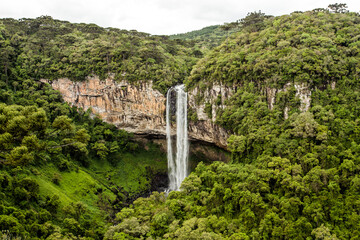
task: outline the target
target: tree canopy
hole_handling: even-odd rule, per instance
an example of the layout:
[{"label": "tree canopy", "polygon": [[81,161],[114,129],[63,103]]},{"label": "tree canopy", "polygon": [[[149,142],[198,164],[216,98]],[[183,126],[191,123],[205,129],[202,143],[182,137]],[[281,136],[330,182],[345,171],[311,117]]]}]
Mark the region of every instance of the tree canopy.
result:
[{"label": "tree canopy", "polygon": [[49,16],[42,16],[35,19],[0,19],[0,46],[1,50],[0,61],[2,78],[7,82],[9,77],[16,78],[26,75],[35,79],[45,78],[51,80],[64,77],[79,81],[85,80],[87,76],[96,75],[103,79],[113,74],[115,79],[132,81],[143,80],[153,80],[155,88],[163,92],[172,85],[182,81],[187,76],[200,53],[196,52],[193,43],[177,40],[172,40],[165,36],[152,36],[146,33],[109,28],[102,28],[94,24],[75,24],[54,19]]}]

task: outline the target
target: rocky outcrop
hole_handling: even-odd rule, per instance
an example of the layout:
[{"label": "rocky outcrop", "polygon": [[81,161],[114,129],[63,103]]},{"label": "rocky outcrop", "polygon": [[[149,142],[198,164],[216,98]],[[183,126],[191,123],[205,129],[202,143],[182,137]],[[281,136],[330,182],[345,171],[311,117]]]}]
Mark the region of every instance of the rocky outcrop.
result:
[{"label": "rocky outcrop", "polygon": [[268,104],[268,108],[271,110],[273,109],[275,102],[276,93],[278,92],[278,89],[274,88],[267,87],[266,90],[266,96]]},{"label": "rocky outcrop", "polygon": [[[301,112],[305,112],[309,110],[311,103],[311,96],[312,92],[309,86],[305,83],[296,83],[293,85],[296,91],[296,95],[300,100],[300,108],[299,108]],[[292,84],[288,83],[281,89],[267,87],[265,88],[265,92],[268,105],[268,107],[271,111],[273,108],[275,103],[276,95],[277,94],[281,92],[288,91],[290,87],[291,88]],[[288,117],[288,113],[290,109],[289,106],[285,106],[284,113],[284,118],[287,119]],[[335,88],[335,84],[332,83],[330,87]]]},{"label": "rocky outcrop", "polygon": [[[118,82],[110,77],[103,81],[96,77],[89,77],[86,81],[78,82],[74,82],[66,78],[62,78],[51,82],[43,79],[42,81],[50,83],[54,89],[59,90],[66,102],[86,110],[91,108],[92,113],[97,115],[105,121],[129,132],[141,135],[146,135],[166,137],[166,122],[165,118],[166,104],[166,97],[158,91],[153,89],[152,81],[138,81],[134,83],[123,81]],[[227,139],[231,133],[215,123],[218,111],[225,108],[225,101],[231,97],[236,90],[236,86],[227,86],[220,83],[215,83],[211,86],[207,86],[204,90],[199,85],[188,92],[188,100],[189,108],[196,112],[197,121],[189,121],[189,136],[191,140],[199,140],[214,144],[223,148],[227,148]],[[296,89],[296,95],[300,100],[300,109],[303,113],[310,108],[311,100],[311,91],[308,85],[304,83],[296,83],[292,86]],[[288,91],[292,84],[288,83],[281,89],[266,87],[264,88],[268,104],[268,108],[272,110],[276,102],[276,95],[283,91]],[[285,105],[284,114],[284,118],[287,119],[290,108]],[[331,88],[335,88],[335,83],[331,83]]]},{"label": "rocky outcrop", "polygon": [[138,84],[132,84],[126,81],[117,82],[110,78],[103,81],[96,77],[90,77],[86,81],[78,82],[74,82],[66,78],[56,80],[49,82],[53,88],[60,91],[65,101],[75,106],[82,108],[86,110],[90,108],[93,114],[96,114],[106,122],[111,123],[124,130],[138,134],[160,135],[164,135],[166,122],[164,117],[166,98],[158,91],[153,89],[151,81],[136,82]]},{"label": "rocky outcrop", "polygon": [[311,102],[311,91],[307,84],[305,83],[301,83],[297,84],[294,84],[294,86],[296,90],[296,96],[300,98],[301,106],[300,105],[300,110],[301,112],[305,112],[309,110]]}]

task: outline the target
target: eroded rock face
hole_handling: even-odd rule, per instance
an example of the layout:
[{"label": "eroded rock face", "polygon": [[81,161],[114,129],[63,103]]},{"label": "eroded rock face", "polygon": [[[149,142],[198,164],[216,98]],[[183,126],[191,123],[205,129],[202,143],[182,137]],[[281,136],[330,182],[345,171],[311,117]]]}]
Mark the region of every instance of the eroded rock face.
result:
[{"label": "eroded rock face", "polygon": [[266,90],[266,96],[268,104],[268,108],[271,110],[273,109],[275,102],[276,93],[278,92],[278,89],[274,88],[267,87]]},{"label": "eroded rock face", "polygon": [[[93,114],[98,114],[103,120],[129,132],[141,135],[156,135],[165,138],[166,134],[166,122],[165,118],[166,106],[166,97],[158,91],[153,89],[151,81],[139,81],[134,84],[126,81],[117,82],[111,78],[102,81],[97,77],[90,77],[86,81],[78,82],[74,82],[66,78],[62,78],[51,82],[43,79],[41,81],[50,83],[54,89],[59,90],[66,102],[86,110],[91,108]],[[189,136],[191,140],[199,140],[214,144],[223,148],[227,148],[227,139],[231,133],[215,123],[217,115],[217,110],[226,108],[225,101],[231,97],[236,90],[236,86],[230,87],[217,83],[203,90],[198,86],[188,92],[188,101],[189,107],[195,111],[198,119],[197,121],[189,121]],[[311,90],[306,84],[302,83],[294,84],[296,91],[296,96],[300,98],[301,104],[300,109],[303,113],[309,109],[311,102]],[[269,109],[272,109],[276,103],[276,96],[279,92],[286,91],[291,87],[290,83],[285,85],[283,89],[278,89],[266,87],[265,92]],[[284,110],[284,119],[288,118],[289,107],[287,105]],[[330,87],[335,88],[335,83],[332,83]],[[205,109],[207,105],[207,114]]]},{"label": "eroded rock face", "polygon": [[91,107],[93,114],[98,114],[103,120],[129,132],[141,134],[164,135],[166,123],[164,115],[166,103],[166,98],[158,91],[153,89],[151,81],[138,82],[136,86],[126,81],[117,82],[110,78],[103,81],[96,77],[93,77],[81,82],[74,82],[66,78],[59,79],[51,82],[50,83],[54,89],[59,90],[66,102],[86,110]]}]

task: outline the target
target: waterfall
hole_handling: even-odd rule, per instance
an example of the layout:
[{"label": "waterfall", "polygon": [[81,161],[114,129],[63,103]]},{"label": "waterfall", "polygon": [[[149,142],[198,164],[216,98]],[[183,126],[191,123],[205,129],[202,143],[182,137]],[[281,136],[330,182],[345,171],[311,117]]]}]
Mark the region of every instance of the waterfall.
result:
[{"label": "waterfall", "polygon": [[173,190],[171,187],[176,180],[175,173],[172,169],[174,168],[173,165],[175,165],[173,161],[172,138],[171,140],[171,93],[173,89],[174,88],[170,88],[167,93],[166,110],[166,130],[167,136],[166,134],[167,142],[167,153],[168,167],[169,185],[169,189],[172,190]]},{"label": "waterfall", "polygon": [[[169,175],[169,191],[175,190],[179,190],[181,183],[187,175],[188,163],[188,156],[189,146],[188,142],[187,121],[187,94],[184,90],[184,85],[180,85],[169,89],[167,94],[166,115],[167,148],[168,163]],[[173,152],[171,134],[171,94],[174,89],[176,93],[176,150],[175,159]]]}]

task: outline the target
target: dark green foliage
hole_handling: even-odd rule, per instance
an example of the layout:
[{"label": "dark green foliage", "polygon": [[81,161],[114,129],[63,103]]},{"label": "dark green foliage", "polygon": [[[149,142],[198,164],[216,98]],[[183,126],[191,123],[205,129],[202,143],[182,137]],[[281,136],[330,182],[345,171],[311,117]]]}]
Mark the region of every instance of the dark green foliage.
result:
[{"label": "dark green foliage", "polygon": [[206,114],[207,114],[210,119],[212,118],[212,104],[210,103],[205,103],[205,109],[204,110]]},{"label": "dark green foliage", "polygon": [[[62,102],[60,94],[32,79],[68,77],[75,80],[82,80],[93,73],[103,79],[114,73],[117,80],[154,80],[156,88],[164,92],[170,86],[185,79],[194,61],[203,54],[199,47],[204,36],[216,34],[218,27],[212,27],[182,37],[200,38],[198,47],[191,43],[136,32],[101,28],[92,24],[72,24],[47,17],[17,20],[3,19],[0,25],[0,181],[0,228],[13,236],[46,239],[76,239],[82,237],[91,239],[220,239],[360,239],[360,176],[360,111],[359,58],[360,14],[346,12],[344,4],[329,5],[333,12],[322,9],[270,18],[261,12],[253,12],[240,21],[242,29],[209,53],[195,66],[187,83],[188,88],[199,86],[200,90],[204,90],[219,82],[235,87],[233,96],[223,104],[221,96],[205,104],[205,111],[211,119],[216,108],[216,122],[232,133],[227,143],[233,160],[230,164],[216,163],[206,166],[201,163],[183,183],[180,191],[172,192],[166,197],[164,193],[154,193],[148,198],[138,198],[130,207],[128,203],[149,189],[151,176],[157,173],[146,161],[149,154],[156,159],[157,165],[163,157],[151,144],[139,149],[129,134],[90,116],[90,112],[70,107]],[[311,104],[305,112],[296,86],[304,86],[311,91]],[[104,216],[113,217],[116,210],[116,225],[110,227]],[[276,91],[273,102],[269,102],[268,89]],[[197,120],[195,111],[189,108],[189,119]],[[195,95],[196,102],[200,103],[204,97]],[[139,152],[135,156],[128,152]]]},{"label": "dark green foliage", "polygon": [[224,28],[225,25],[216,25],[212,26],[206,27],[200,30],[192,31],[187,33],[181,34],[177,34],[169,36],[170,38],[171,39],[188,40],[196,44],[196,47],[193,53],[195,57],[202,57],[204,53],[202,53],[204,48],[209,50],[221,44],[228,36],[236,31],[235,29],[227,30],[227,32]]},{"label": "dark green foliage", "polygon": [[[110,166],[118,171],[120,161],[123,167],[129,168],[128,163],[124,163],[122,159],[124,155],[128,157],[138,150],[137,142],[132,141],[132,135],[96,118],[90,118],[90,111],[85,112],[81,109],[74,108],[63,102],[60,93],[51,89],[50,85],[29,79],[23,80],[14,80],[14,74],[7,81],[18,84],[6,85],[5,79],[0,81],[0,124],[0,230],[6,231],[6,236],[20,237],[34,239],[60,239],[66,237],[70,239],[75,239],[80,236],[90,239],[101,239],[106,225],[113,215],[115,210],[127,205],[134,197],[150,189],[150,179],[146,178],[146,167],[149,163],[139,166],[132,166],[133,179],[139,178],[146,179],[141,183],[136,182],[133,188],[119,188],[136,180],[128,179],[117,182],[110,181],[109,173],[115,174],[110,169],[107,173],[95,172],[97,162],[99,157],[105,166]],[[75,211],[69,211],[63,208],[69,205]],[[75,202],[78,197],[85,202]],[[153,167],[153,172],[157,172],[159,168]],[[156,158],[156,165],[161,166]],[[113,191],[110,187],[120,190]],[[97,191],[101,186],[103,191]]]},{"label": "dark green foliage", "polygon": [[251,32],[256,32],[261,30],[265,28],[265,21],[266,19],[272,17],[268,15],[266,15],[260,11],[256,12],[257,11],[249,13],[248,13],[246,17],[240,20],[239,23],[242,29],[247,30]]},{"label": "dark green foliage", "polygon": [[[26,75],[32,78],[38,79],[43,78],[51,80],[59,78],[67,77],[73,80],[81,81],[92,74],[104,79],[111,75],[117,80],[127,80],[133,82],[140,80],[153,80],[155,88],[165,93],[168,88],[183,80],[189,73],[197,57],[203,56],[200,50],[193,48],[193,43],[170,39],[166,36],[152,36],[148,34],[135,31],[129,31],[110,28],[102,28],[92,24],[74,24],[64,21],[56,20],[48,16],[44,16],[34,19],[0,19],[0,69],[1,79],[7,85],[15,88],[19,84],[18,80]],[[11,79],[17,80],[10,83]]]},{"label": "dark green foliage", "polygon": [[347,4],[345,3],[334,3],[336,4],[331,4],[327,7],[330,9],[335,13],[346,13],[350,11],[346,10],[347,8]]},{"label": "dark green foliage", "polygon": [[[217,112],[216,122],[233,133],[228,139],[228,147],[232,155],[232,164],[216,163],[206,166],[200,163],[194,172],[182,183],[181,190],[168,195],[156,193],[145,199],[140,198],[129,208],[122,209],[117,215],[118,224],[110,228],[105,235],[105,239],[114,239],[122,234],[129,239],[139,238],[184,239],[360,239],[360,194],[359,190],[360,158],[360,107],[359,56],[360,19],[358,14],[339,11],[333,12],[318,10],[264,19],[257,29],[243,29],[205,56],[194,68],[187,84],[189,88],[207,89],[220,82],[236,87],[235,92]],[[304,86],[311,91],[311,102],[308,109],[303,108],[303,100],[299,93],[299,86]],[[219,100],[204,102],[205,112],[209,114],[212,107],[216,107]],[[272,103],[269,90],[276,90]]]},{"label": "dark green foliage", "polygon": [[243,30],[241,31],[255,32],[259,31],[265,28],[265,20],[273,16],[267,15],[266,15],[260,11],[256,11],[248,13],[246,17],[241,19],[234,22],[228,23],[221,27],[225,30],[228,31],[232,29],[236,29],[237,28]]},{"label": "dark green foliage", "polygon": [[295,82],[306,82],[312,87],[317,87],[321,89],[332,81],[338,81],[345,77],[357,80],[359,71],[359,44],[358,37],[360,30],[360,17],[355,13],[336,13],[310,11],[303,13],[294,13],[264,20],[264,30],[249,33],[246,29],[232,35],[221,45],[208,54],[195,65],[187,83],[188,87],[193,87],[200,81],[206,79],[206,83],[219,81],[230,85],[234,83],[240,85],[252,81],[258,88],[268,86],[282,88],[285,84]]},{"label": "dark green foliage", "polygon": [[[255,162],[250,165],[215,163],[209,166],[201,164],[195,170],[183,183],[181,192],[171,192],[166,200],[164,194],[154,193],[149,199],[138,199],[130,209],[124,209],[116,215],[120,224],[108,230],[105,239],[113,239],[117,232],[124,232],[133,237],[148,236],[164,238],[191,239],[196,236],[212,236],[216,239],[235,239],[235,235],[243,239],[303,239],[325,235],[342,239],[358,238],[360,233],[358,229],[360,217],[358,212],[359,202],[359,193],[354,192],[351,185],[343,186],[342,181],[343,172],[338,168],[331,168],[327,169],[317,166],[308,171],[298,162],[279,157],[267,157]],[[136,225],[125,227],[128,221],[136,221]],[[359,178],[353,174],[349,179],[350,183]],[[143,229],[137,232],[135,236],[135,229]]]}]

